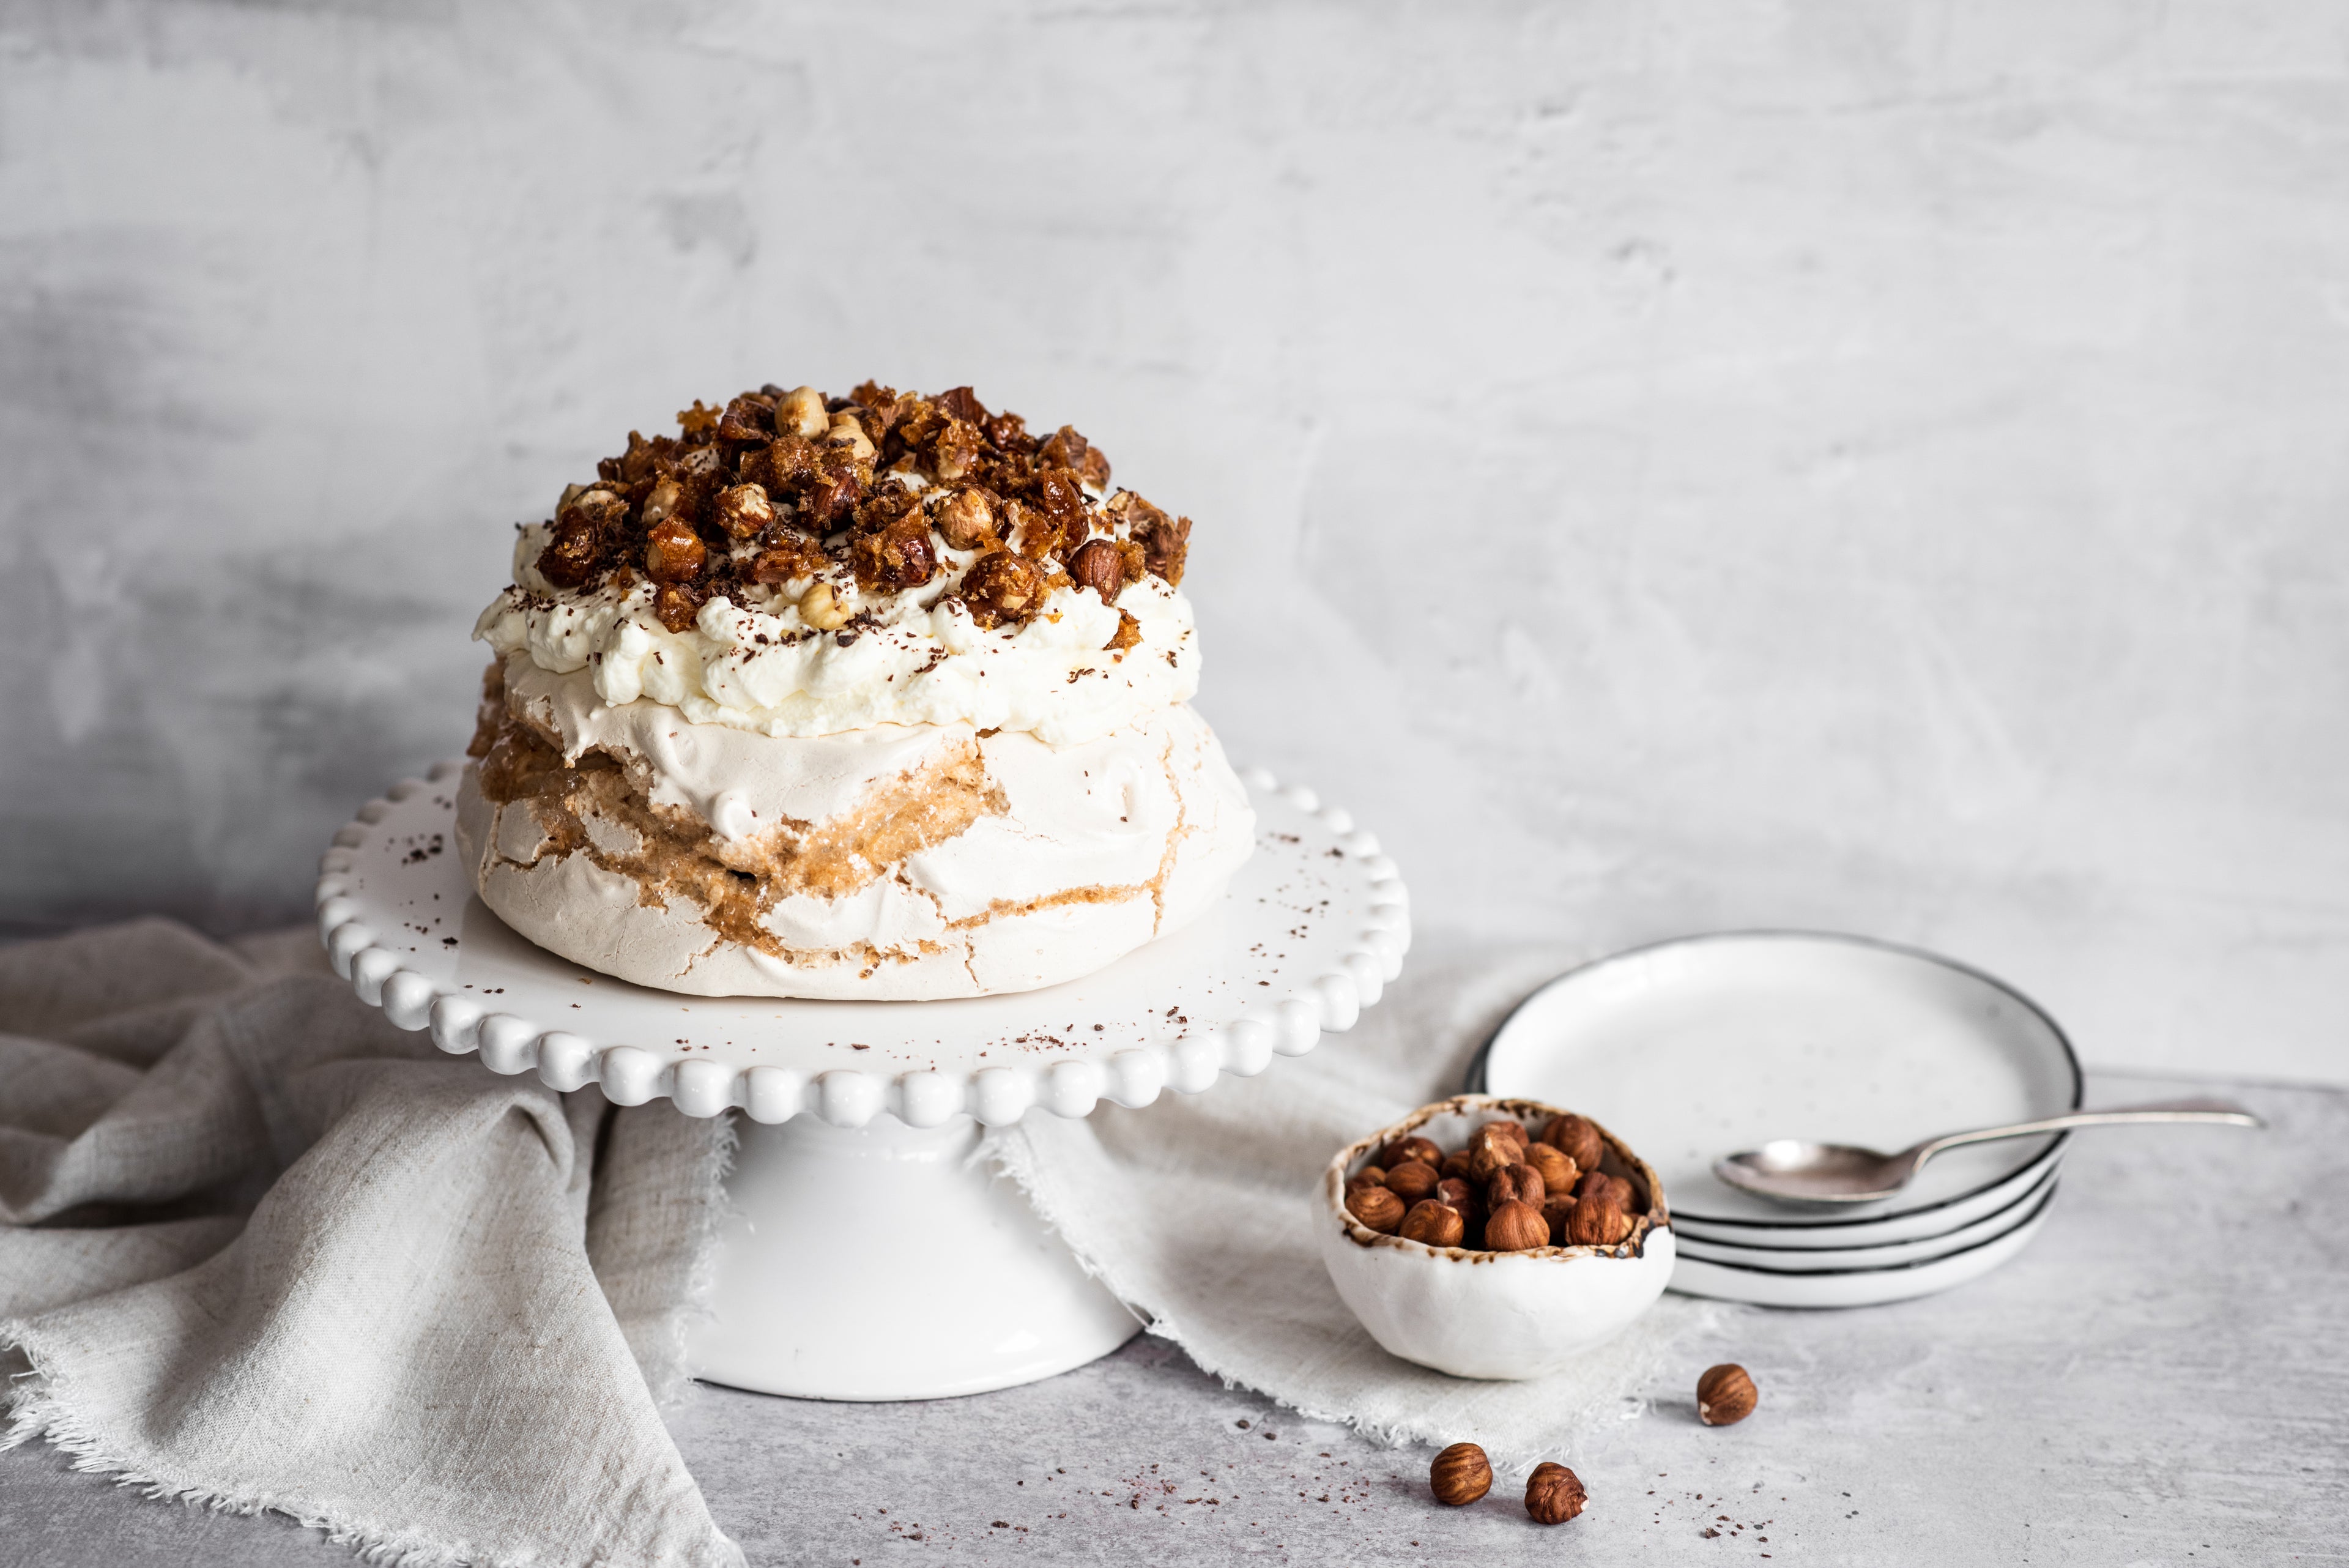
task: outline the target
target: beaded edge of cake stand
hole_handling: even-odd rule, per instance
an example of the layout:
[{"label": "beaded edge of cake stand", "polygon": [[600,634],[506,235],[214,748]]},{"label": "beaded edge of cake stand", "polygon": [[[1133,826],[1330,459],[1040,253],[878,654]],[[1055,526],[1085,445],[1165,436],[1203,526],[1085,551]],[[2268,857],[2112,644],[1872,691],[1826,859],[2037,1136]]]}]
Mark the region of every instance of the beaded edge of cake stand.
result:
[{"label": "beaded edge of cake stand", "polygon": [[429,1030],[440,1049],[456,1055],[479,1051],[493,1070],[510,1074],[534,1069],[548,1086],[565,1093],[595,1082],[613,1103],[630,1106],[666,1096],[686,1115],[707,1117],[734,1107],[766,1124],[810,1113],[836,1127],[858,1128],[885,1111],[916,1127],[938,1127],[967,1112],[987,1127],[1011,1125],[1037,1105],[1064,1118],[1087,1116],[1103,1097],[1128,1108],[1149,1105],[1168,1086],[1186,1095],[1206,1092],[1222,1073],[1254,1077],[1277,1055],[1298,1056],[1311,1052],[1322,1033],[1348,1031],[1397,974],[1410,942],[1408,895],[1394,863],[1342,807],[1324,805],[1306,785],[1284,786],[1262,767],[1238,770],[1253,794],[1275,796],[1327,828],[1370,877],[1370,912],[1340,964],[1267,1009],[1278,1022],[1245,1017],[1170,1043],[1128,1048],[1104,1063],[1070,1058],[1037,1066],[997,1066],[958,1075],[930,1069],[889,1075],[844,1066],[812,1075],[767,1064],[737,1069],[715,1061],[667,1062],[637,1045],[601,1046],[565,1030],[546,1030],[448,989],[404,964],[360,919],[348,876],[370,830],[400,802],[460,775],[464,763],[446,760],[363,805],[322,857],[315,897],[319,933],[333,967],[362,1000],[405,1031]]}]

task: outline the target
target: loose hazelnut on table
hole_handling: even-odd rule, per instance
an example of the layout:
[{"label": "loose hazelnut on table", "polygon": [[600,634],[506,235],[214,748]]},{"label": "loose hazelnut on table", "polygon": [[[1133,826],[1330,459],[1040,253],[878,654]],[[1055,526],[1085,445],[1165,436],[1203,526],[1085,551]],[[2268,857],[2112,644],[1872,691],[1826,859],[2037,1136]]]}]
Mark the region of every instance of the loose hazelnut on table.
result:
[{"label": "loose hazelnut on table", "polygon": [[1431,1468],[1431,1488],[1438,1501],[1452,1506],[1464,1506],[1477,1501],[1488,1493],[1494,1478],[1487,1457],[1477,1444],[1465,1442],[1450,1445],[1437,1455]]},{"label": "loose hazelnut on table", "polygon": [[1539,1210],[1527,1204],[1513,1199],[1496,1205],[1485,1223],[1484,1236],[1486,1251],[1511,1251],[1540,1248],[1549,1244],[1549,1226]]},{"label": "loose hazelnut on table", "polygon": [[1404,1217],[1397,1232],[1404,1239],[1440,1248],[1456,1247],[1461,1244],[1464,1234],[1464,1219],[1458,1210],[1438,1199],[1427,1199],[1414,1203]]},{"label": "loose hazelnut on table", "polygon": [[1708,1426],[1726,1426],[1741,1420],[1753,1412],[1758,1402],[1758,1391],[1745,1369],[1735,1364],[1721,1364],[1709,1368],[1700,1378],[1697,1387],[1698,1409],[1701,1420]]},{"label": "loose hazelnut on table", "polygon": [[1540,1140],[1557,1148],[1584,1171],[1597,1168],[1602,1162],[1604,1145],[1597,1127],[1585,1117],[1572,1114],[1565,1114],[1552,1118],[1544,1127]]},{"label": "loose hazelnut on table", "polygon": [[1363,1186],[1353,1189],[1349,1194],[1347,1207],[1356,1220],[1371,1231],[1391,1235],[1397,1231],[1405,1215],[1405,1207],[1402,1199],[1383,1187]]},{"label": "loose hazelnut on table", "polygon": [[1552,1461],[1537,1465],[1528,1479],[1525,1497],[1526,1511],[1537,1522],[1547,1526],[1561,1523],[1577,1517],[1584,1509],[1588,1495],[1578,1476],[1569,1469]]}]

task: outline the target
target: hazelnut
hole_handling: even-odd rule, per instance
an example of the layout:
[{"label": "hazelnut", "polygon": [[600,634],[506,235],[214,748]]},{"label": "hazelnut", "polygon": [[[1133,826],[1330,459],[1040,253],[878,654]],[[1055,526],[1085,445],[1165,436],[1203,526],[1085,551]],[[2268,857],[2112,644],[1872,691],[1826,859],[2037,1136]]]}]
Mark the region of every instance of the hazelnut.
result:
[{"label": "hazelnut", "polygon": [[1044,574],[1030,561],[1010,551],[997,549],[982,556],[964,574],[960,593],[974,621],[983,628],[995,628],[1008,622],[1023,622],[1031,618],[1045,596]]},{"label": "hazelnut", "polygon": [[1627,1179],[1595,1169],[1585,1173],[1577,1187],[1576,1195],[1578,1199],[1599,1196],[1628,1213],[1635,1208],[1632,1187]]},{"label": "hazelnut", "polygon": [[1437,1455],[1431,1468],[1431,1488],[1437,1501],[1451,1506],[1464,1506],[1480,1500],[1489,1491],[1494,1477],[1487,1457],[1477,1444],[1464,1442],[1451,1445]]},{"label": "hazelnut", "polygon": [[819,581],[811,586],[800,597],[797,607],[802,622],[818,631],[833,631],[844,625],[851,617],[837,603],[833,590],[828,583]]},{"label": "hazelnut", "polygon": [[1387,1171],[1384,1184],[1407,1202],[1416,1202],[1433,1194],[1440,1179],[1433,1167],[1416,1160],[1407,1160]]},{"label": "hazelnut", "polygon": [[1405,1239],[1439,1248],[1457,1247],[1464,1236],[1464,1222],[1460,1211],[1433,1198],[1413,1203],[1400,1224],[1399,1234]]},{"label": "hazelnut", "polygon": [[973,549],[998,543],[993,527],[993,512],[987,496],[979,491],[967,489],[957,493],[937,508],[931,520],[947,544],[956,549]]},{"label": "hazelnut", "polygon": [[754,538],[774,522],[775,513],[765,489],[755,483],[747,483],[722,489],[715,499],[714,516],[727,534],[737,539]]},{"label": "hazelnut", "polygon": [[588,490],[588,484],[574,483],[566,484],[561,494],[556,510],[558,517],[562,511],[571,506],[576,498]]},{"label": "hazelnut", "polygon": [[1519,1201],[1537,1210],[1541,1208],[1547,1196],[1545,1184],[1539,1173],[1529,1165],[1518,1164],[1506,1167],[1495,1173],[1487,1185],[1486,1194],[1488,1202],[1496,1210],[1506,1201]]},{"label": "hazelnut", "polygon": [[1735,1364],[1721,1364],[1709,1368],[1701,1377],[1697,1386],[1698,1409],[1701,1420],[1708,1426],[1724,1426],[1736,1423],[1751,1414],[1758,1403],[1758,1391],[1745,1369]]},{"label": "hazelnut", "polygon": [[1558,1149],[1584,1170],[1595,1169],[1601,1163],[1604,1150],[1603,1141],[1595,1125],[1579,1115],[1565,1114],[1553,1118],[1544,1127],[1540,1140]]},{"label": "hazelnut", "polygon": [[643,562],[647,575],[657,583],[670,584],[690,582],[701,573],[708,551],[698,535],[680,519],[668,517],[657,524],[648,533]]},{"label": "hazelnut", "polygon": [[1388,1144],[1379,1154],[1379,1163],[1391,1169],[1406,1161],[1420,1161],[1433,1168],[1440,1167],[1444,1158],[1443,1151],[1432,1141],[1423,1137],[1409,1137]]},{"label": "hazelnut", "polygon": [[1568,1232],[1569,1218],[1578,1201],[1568,1194],[1548,1196],[1542,1206],[1544,1217],[1550,1228],[1551,1245],[1565,1246],[1572,1244]]},{"label": "hazelnut", "polygon": [[1094,589],[1105,603],[1113,603],[1123,585],[1123,559],[1116,545],[1108,539],[1093,539],[1080,546],[1070,558],[1067,570],[1080,587]]},{"label": "hazelnut", "polygon": [[822,438],[822,443],[827,447],[850,449],[858,462],[870,462],[874,455],[874,447],[863,424],[854,415],[844,411],[831,416],[828,429]]},{"label": "hazelnut", "polygon": [[1570,1244],[1578,1246],[1614,1246],[1629,1239],[1635,1222],[1611,1198],[1611,1194],[1599,1193],[1579,1196],[1567,1219],[1567,1233]]},{"label": "hazelnut", "polygon": [[1504,1137],[1495,1136],[1472,1142],[1469,1151],[1469,1168],[1475,1179],[1488,1182],[1499,1170],[1521,1162],[1521,1152],[1517,1146]]},{"label": "hazelnut", "polygon": [[1549,1228],[1540,1210],[1524,1202],[1513,1199],[1495,1205],[1485,1226],[1484,1236],[1485,1250],[1500,1252],[1528,1250],[1549,1245]]},{"label": "hazelnut", "polygon": [[1525,1495],[1526,1511],[1539,1524],[1555,1525],[1574,1519],[1583,1511],[1588,1496],[1579,1478],[1568,1468],[1550,1461],[1537,1465],[1528,1479]]},{"label": "hazelnut", "polygon": [[1572,1192],[1580,1175],[1577,1163],[1546,1142],[1528,1145],[1524,1162],[1541,1174],[1546,1189],[1549,1192],[1562,1194]]},{"label": "hazelnut", "polygon": [[1529,1144],[1531,1140],[1526,1131],[1521,1123],[1512,1118],[1499,1117],[1483,1124],[1479,1130],[1489,1130],[1509,1138],[1522,1148]]},{"label": "hazelnut", "polygon": [[779,433],[813,440],[825,434],[830,425],[830,419],[823,394],[812,387],[802,386],[785,394],[778,404],[775,415]]},{"label": "hazelnut", "polygon": [[643,504],[639,520],[648,527],[667,518],[675,508],[682,493],[681,487],[675,479],[664,477],[657,481]]},{"label": "hazelnut", "polygon": [[1369,1229],[1381,1233],[1394,1233],[1406,1215],[1402,1199],[1382,1187],[1364,1185],[1350,1189],[1347,1200],[1347,1208],[1357,1220]]},{"label": "hazelnut", "polygon": [[1474,1175],[1471,1158],[1466,1150],[1459,1150],[1444,1156],[1439,1166],[1439,1177],[1449,1179],[1455,1179],[1464,1180],[1471,1179]]}]

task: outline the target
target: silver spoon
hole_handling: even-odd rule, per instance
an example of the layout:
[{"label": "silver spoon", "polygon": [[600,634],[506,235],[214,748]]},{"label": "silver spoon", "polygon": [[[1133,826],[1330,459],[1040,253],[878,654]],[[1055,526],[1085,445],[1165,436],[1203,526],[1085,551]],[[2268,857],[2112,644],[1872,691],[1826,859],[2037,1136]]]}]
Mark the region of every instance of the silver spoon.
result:
[{"label": "silver spoon", "polygon": [[1896,1194],[1932,1157],[1955,1147],[2084,1127],[2146,1123],[2207,1123],[2261,1128],[2266,1124],[2237,1102],[2198,1096],[2100,1111],[2077,1112],[2014,1125],[1957,1132],[1931,1138],[1891,1156],[1853,1146],[1781,1139],[1715,1160],[1713,1170],[1724,1182],[1770,1199],[1799,1206],[1822,1206],[1877,1201]]}]

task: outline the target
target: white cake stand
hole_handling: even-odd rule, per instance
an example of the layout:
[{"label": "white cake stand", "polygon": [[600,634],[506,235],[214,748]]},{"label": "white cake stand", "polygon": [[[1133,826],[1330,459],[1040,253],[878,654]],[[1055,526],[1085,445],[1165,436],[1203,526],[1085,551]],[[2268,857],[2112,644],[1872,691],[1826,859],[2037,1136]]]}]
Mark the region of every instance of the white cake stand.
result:
[{"label": "white cake stand", "polygon": [[1086,978],[1033,992],[923,1003],[688,997],[630,985],[568,962],[519,938],[480,902],[454,848],[454,791],[462,764],[448,762],[364,806],[323,857],[316,892],[320,931],[336,970],[394,1023],[506,1075],[533,1071],[560,1092],[596,1084],[617,1105],[667,1096],[691,1116],[736,1112],[741,1128],[707,1316],[688,1345],[697,1376],[767,1393],[868,1401],[978,1393],[1046,1377],[1108,1354],[1141,1326],[975,1154],[981,1127],[1014,1124],[1033,1107],[1081,1117],[1103,1100],[1140,1107],[1164,1092],[1203,1093],[1225,1072],[1247,1077],[1351,1024],[1398,972],[1410,940],[1406,894],[1392,863],[1345,813],[1254,769],[1243,774],[1258,816],[1258,846],[1219,905],[1189,926]]}]

